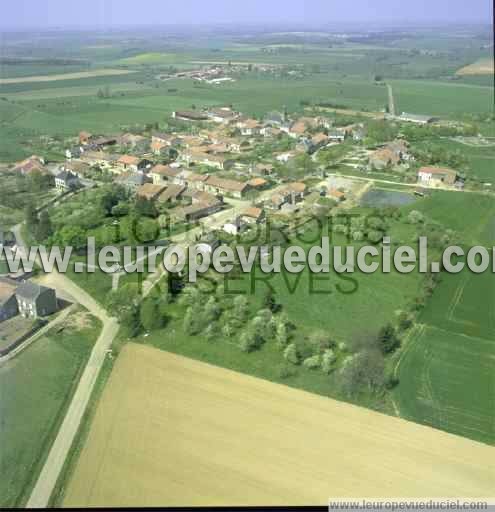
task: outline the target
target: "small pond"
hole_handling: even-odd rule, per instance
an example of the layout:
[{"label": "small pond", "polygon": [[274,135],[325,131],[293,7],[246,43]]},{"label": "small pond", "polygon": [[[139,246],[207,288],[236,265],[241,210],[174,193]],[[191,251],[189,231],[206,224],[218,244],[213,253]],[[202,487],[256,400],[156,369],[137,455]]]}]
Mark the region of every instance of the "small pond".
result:
[{"label": "small pond", "polygon": [[396,207],[408,205],[416,201],[417,199],[412,193],[393,191],[394,190],[372,189],[365,194],[361,199],[361,206],[376,207],[396,206]]}]

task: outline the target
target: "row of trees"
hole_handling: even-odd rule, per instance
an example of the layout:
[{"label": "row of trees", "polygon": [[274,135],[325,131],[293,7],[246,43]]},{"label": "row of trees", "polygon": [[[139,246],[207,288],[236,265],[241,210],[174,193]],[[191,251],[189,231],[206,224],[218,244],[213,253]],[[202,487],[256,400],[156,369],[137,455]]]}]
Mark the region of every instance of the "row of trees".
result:
[{"label": "row of trees", "polygon": [[25,207],[24,218],[28,232],[33,240],[41,243],[49,239],[53,234],[53,228],[49,213],[45,210],[38,214],[36,209],[32,203],[30,203]]},{"label": "row of trees", "polygon": [[122,286],[117,290],[109,292],[106,299],[106,306],[108,310],[118,318],[127,336],[134,337],[143,331],[150,332],[164,327],[169,319],[167,312],[167,307],[171,298],[167,290],[157,288],[149,294],[146,298],[142,299],[140,288],[137,283],[129,283]]}]

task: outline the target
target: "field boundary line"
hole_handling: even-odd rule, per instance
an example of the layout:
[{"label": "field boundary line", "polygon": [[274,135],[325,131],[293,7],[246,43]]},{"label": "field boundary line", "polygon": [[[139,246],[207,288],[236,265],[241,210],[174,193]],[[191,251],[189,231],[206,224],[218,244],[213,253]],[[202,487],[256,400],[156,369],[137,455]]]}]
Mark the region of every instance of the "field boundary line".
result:
[{"label": "field boundary line", "polygon": [[404,359],[411,350],[417,343],[424,331],[427,326],[426,324],[416,323],[410,331],[406,337],[404,341],[406,342],[403,350],[395,366],[393,375],[396,379],[398,376],[399,368],[402,363]]}]

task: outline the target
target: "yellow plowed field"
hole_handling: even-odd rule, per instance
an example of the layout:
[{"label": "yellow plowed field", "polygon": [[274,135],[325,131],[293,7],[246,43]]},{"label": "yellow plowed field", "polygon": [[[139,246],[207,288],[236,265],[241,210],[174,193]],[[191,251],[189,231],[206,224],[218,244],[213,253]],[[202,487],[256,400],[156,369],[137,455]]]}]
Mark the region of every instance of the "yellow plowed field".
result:
[{"label": "yellow plowed field", "polygon": [[326,505],[330,497],[488,497],[495,494],[495,448],[412,423],[223,369],[140,345],[129,344],[122,351],[101,399],[88,437],[65,494],[64,506],[168,506],[275,505]]}]

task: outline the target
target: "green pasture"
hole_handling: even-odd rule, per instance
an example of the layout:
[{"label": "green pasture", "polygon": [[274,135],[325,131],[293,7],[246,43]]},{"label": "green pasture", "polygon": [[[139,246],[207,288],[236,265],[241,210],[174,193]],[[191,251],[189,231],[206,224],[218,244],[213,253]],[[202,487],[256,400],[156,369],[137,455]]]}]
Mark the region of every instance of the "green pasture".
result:
[{"label": "green pasture", "polygon": [[0,367],[0,507],[18,507],[24,505],[40,471],[63,417],[100,329],[99,321],[89,316],[86,327],[78,328],[66,326],[62,331],[54,330],[39,339],[23,352]]},{"label": "green pasture", "polygon": [[393,88],[397,111],[453,118],[463,114],[470,114],[493,113],[494,103],[494,93],[493,88],[483,86],[441,82],[433,80],[391,80],[390,82]]},{"label": "green pasture", "polygon": [[400,383],[395,392],[395,398],[401,417],[489,444],[495,444],[495,338],[492,334],[491,339],[469,336],[456,332],[446,331],[435,326],[422,324],[415,327],[409,340],[399,367],[399,374]]}]

